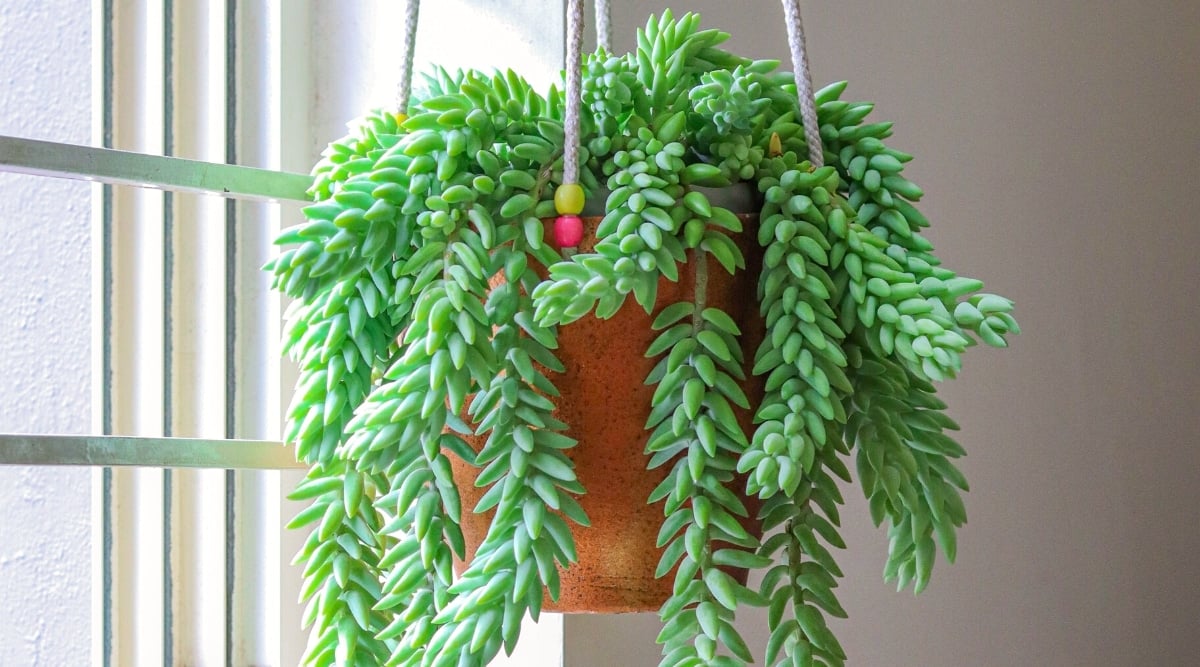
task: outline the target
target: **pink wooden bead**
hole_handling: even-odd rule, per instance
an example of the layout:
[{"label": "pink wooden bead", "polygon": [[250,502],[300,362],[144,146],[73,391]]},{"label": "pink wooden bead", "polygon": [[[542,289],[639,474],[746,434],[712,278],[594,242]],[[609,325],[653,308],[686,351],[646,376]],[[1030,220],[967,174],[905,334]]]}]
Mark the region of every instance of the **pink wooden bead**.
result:
[{"label": "pink wooden bead", "polygon": [[583,226],[581,218],[576,215],[562,215],[555,218],[554,231],[555,240],[559,248],[577,248],[583,239]]}]

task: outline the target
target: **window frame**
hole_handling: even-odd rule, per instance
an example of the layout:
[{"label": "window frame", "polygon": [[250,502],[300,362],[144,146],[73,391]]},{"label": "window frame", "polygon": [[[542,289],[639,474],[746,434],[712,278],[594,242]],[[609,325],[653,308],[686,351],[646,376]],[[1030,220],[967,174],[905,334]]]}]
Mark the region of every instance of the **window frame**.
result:
[{"label": "window frame", "polygon": [[[278,360],[281,305],[259,268],[283,219],[298,220],[312,145],[283,138],[311,136],[316,114],[305,104],[284,104],[281,100],[312,100],[322,74],[312,51],[314,20],[331,11],[305,0],[93,0],[93,144],[89,147],[0,136],[0,170],[95,181],[93,201],[93,432],[99,436],[0,436],[0,464],[93,466],[93,664],[108,666],[218,661],[227,664],[298,664],[307,633],[300,628],[299,568],[287,565],[305,537],[282,527],[302,506],[285,498],[300,476],[290,450],[278,444],[283,401],[294,381],[294,369]],[[177,389],[188,372],[206,372],[171,355],[172,349],[193,344],[195,336],[172,320],[173,309],[190,294],[177,292],[182,273],[197,274],[187,253],[172,252],[197,193],[221,195],[223,224],[207,221],[224,236],[224,406],[222,423],[205,424],[193,438],[163,437],[181,432]],[[180,28],[180,16],[223,11],[223,20],[207,20],[207,30],[224,28],[222,109],[202,118],[205,131],[224,134],[223,154],[196,161],[173,156],[196,127],[183,127],[182,93],[214,82],[180,63],[201,51],[192,31]],[[495,664],[561,664],[564,647],[563,620],[545,617],[538,628],[528,624],[516,657]],[[223,581],[223,624],[215,633],[197,631],[190,597],[210,575]],[[225,535],[225,558],[208,564],[186,556],[189,519],[212,520]],[[145,352],[123,342],[161,326],[159,360],[131,375],[126,368]],[[132,262],[137,273],[160,275],[163,284],[133,288],[126,266]],[[537,0],[503,0],[489,12],[536,8]],[[551,44],[556,31],[533,29],[534,43]],[[205,467],[225,471],[215,481],[197,482]],[[250,591],[233,583],[252,579],[271,590]],[[162,244],[161,256],[138,256],[144,245]],[[542,11],[543,29],[564,17]],[[232,166],[241,160],[265,169]],[[150,391],[138,383],[154,375]],[[222,452],[240,447],[235,459]],[[439,44],[436,31],[426,43]]]}]

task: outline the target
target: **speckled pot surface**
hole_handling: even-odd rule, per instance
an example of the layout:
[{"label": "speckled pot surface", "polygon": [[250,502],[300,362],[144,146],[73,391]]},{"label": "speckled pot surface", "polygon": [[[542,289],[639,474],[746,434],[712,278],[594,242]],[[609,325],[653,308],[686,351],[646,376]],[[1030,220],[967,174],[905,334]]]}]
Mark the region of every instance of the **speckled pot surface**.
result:
[{"label": "speckled pot surface", "polygon": [[[557,603],[546,598],[544,610],[568,613],[606,613],[656,611],[671,593],[673,574],[657,580],[654,575],[662,551],[655,545],[663,517],[663,502],[646,504],[651,491],[664,479],[670,465],[647,471],[645,423],[648,417],[654,388],[643,383],[657,361],[643,356],[656,334],[651,328],[652,319],[631,296],[611,319],[602,320],[589,316],[560,329],[557,354],[567,371],[549,376],[561,392],[555,416],[570,425],[568,434],[579,442],[568,454],[587,493],[578,499],[591,521],[591,528],[573,526],[580,562],[561,572],[561,595]],[[763,331],[755,297],[757,271],[743,271],[732,277],[711,258],[709,262],[708,303],[729,313],[742,328],[747,375]],[[458,462],[455,469],[464,506],[463,527],[470,558],[486,533],[491,514],[476,515],[466,511],[475,505],[484,491],[473,486],[476,470]],[[670,304],[693,297],[695,280],[688,264],[682,267],[679,283],[661,280],[655,312]],[[739,243],[750,267],[760,264],[756,244]],[[754,406],[762,397],[762,380],[752,380],[745,390]],[[586,217],[584,253],[601,218]],[[740,235],[748,240],[756,227],[756,215],[740,215],[748,232]],[[739,417],[748,434],[752,415],[745,411]],[[753,516],[758,504],[747,499]],[[473,446],[483,446],[480,438]]]}]

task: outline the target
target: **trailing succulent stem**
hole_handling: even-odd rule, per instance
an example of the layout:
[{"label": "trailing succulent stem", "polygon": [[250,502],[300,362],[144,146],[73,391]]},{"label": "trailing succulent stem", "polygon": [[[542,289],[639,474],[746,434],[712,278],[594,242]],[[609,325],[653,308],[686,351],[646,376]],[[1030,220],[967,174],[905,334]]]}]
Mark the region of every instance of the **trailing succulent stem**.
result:
[{"label": "trailing succulent stem", "polygon": [[309,601],[304,620],[313,627],[305,660],[311,664],[383,660],[389,652],[377,635],[387,624],[384,615],[372,609],[380,595],[380,556],[389,539],[374,503],[383,478],[360,470],[338,454],[349,420],[371,391],[372,379],[393,352],[395,333],[406,319],[407,303],[392,303],[393,281],[387,270],[395,251],[386,240],[396,235],[396,223],[366,203],[375,200],[361,183],[350,184],[351,170],[345,165],[374,163],[385,149],[380,139],[396,131],[394,119],[382,113],[365,118],[353,134],[330,151],[342,166],[327,163],[314,190],[325,195],[322,202],[305,208],[307,222],[285,231],[279,242],[300,244],[282,253],[268,268],[276,272],[276,287],[296,300],[289,309],[285,348],[300,365],[300,375],[291,407],[286,440],[296,443],[298,456],[313,467],[292,497],[312,501],[312,506],[293,520],[291,528],[317,523],[298,558],[306,562],[303,597]]},{"label": "trailing succulent stem", "polygon": [[[845,336],[828,302],[834,289],[833,263],[846,249],[837,232],[846,226],[847,213],[838,193],[839,178],[832,166],[815,170],[790,152],[765,162],[758,182],[765,201],[757,237],[765,250],[758,296],[768,332],[756,356],[754,373],[766,375],[766,395],[756,415],[757,426],[751,446],[739,461],[739,471],[749,475],[749,490],[765,500],[762,510],[763,530],[784,529],[766,540],[759,553],[776,563],[765,575],[761,593],[770,600],[768,662],[809,664],[816,658],[831,666],[843,664],[845,653],[825,625],[823,613],[845,616],[832,591],[841,572],[824,543],[840,548],[845,546],[837,531],[841,498],[835,477],[850,481],[842,457],[848,452],[840,432],[846,418],[841,401],[853,390],[844,372],[847,361],[841,345]],[[792,610],[792,619],[783,620],[787,608]]]},{"label": "trailing succulent stem", "polygon": [[[749,400],[741,388],[743,356],[737,340],[740,330],[728,313],[706,305],[707,260],[701,251],[694,258],[696,293],[694,302],[678,302],[662,309],[652,326],[662,332],[647,352],[648,356],[664,355],[646,382],[656,385],[653,406],[646,428],[652,432],[646,450],[651,456],[650,467],[671,466],[667,476],[650,497],[651,501],[665,500],[665,519],[657,542],[665,549],[656,574],[665,576],[675,569],[674,594],[660,612],[664,625],[658,641],[664,645],[664,664],[685,664],[696,659],[713,664],[753,662],[752,653],[731,623],[739,604],[758,604],[759,596],[722,570],[721,566],[746,568],[767,564],[751,552],[759,541],[742,525],[749,513],[743,501],[730,489],[737,458],[748,444],[733,407],[749,408]],[[722,645],[735,657],[716,655]]]},{"label": "trailing succulent stem", "polygon": [[[658,360],[646,383],[655,387],[646,425],[647,466],[665,477],[646,502],[664,504],[658,577],[673,576],[673,594],[661,608],[663,665],[749,665],[756,657],[732,625],[741,606],[767,607],[767,664],[841,666],[847,657],[824,619],[846,614],[836,599],[841,492],[852,456],[875,523],[887,522],[891,542],[885,576],[918,591],[927,585],[937,549],[953,561],[967,482],[952,462],[964,450],[944,432],[955,428],[932,384],[956,376],[963,352],[978,341],[1000,347],[1018,328],[1006,298],[977,293],[983,284],[943,268],[921,231],[929,223],[914,205],[923,192],[902,174],[911,156],[885,146],[890,123],[864,123],[872,105],[841,101],[842,83],[816,94],[826,167],[813,169],[798,118],[793,75],[717,48],[728,35],[667,14],[649,21],[631,54],[586,56],[580,182],[593,197],[606,194],[604,215],[587,250],[563,256],[545,240],[542,220],[555,215],[554,188],[562,182],[563,99],[555,88],[543,98],[514,73],[432,73],[404,116],[377,111],[355,122],[317,165],[304,222],[280,234],[286,249],[269,266],[277,289],[292,298],[284,345],[300,369],[285,436],[312,470],[292,496],[312,503],[291,524],[314,527],[303,549],[309,664],[480,666],[514,645],[524,616],[539,617],[545,595],[558,599],[561,570],[577,560],[571,523],[587,527],[566,424],[555,417],[558,329],[588,315],[607,319],[623,307],[645,308],[659,334],[645,354]],[[740,325],[708,296],[709,273],[754,270],[765,336],[753,351]],[[754,184],[763,201],[757,228],[709,200],[704,187]],[[490,512],[489,531],[460,574],[453,565],[468,556],[462,513]],[[483,495],[477,506],[464,508],[456,469],[471,469]],[[659,284],[694,279],[693,299],[660,304]],[[727,568],[764,568],[760,590],[743,586]],[[764,395],[751,404],[747,373],[760,378]]]}]

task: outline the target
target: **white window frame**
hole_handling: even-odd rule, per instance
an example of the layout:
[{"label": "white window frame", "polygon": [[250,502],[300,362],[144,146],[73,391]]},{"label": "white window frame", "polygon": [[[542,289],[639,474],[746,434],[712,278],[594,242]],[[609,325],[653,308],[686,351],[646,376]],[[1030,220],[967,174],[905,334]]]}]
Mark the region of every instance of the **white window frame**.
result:
[{"label": "white window frame", "polygon": [[[299,569],[288,564],[306,536],[282,527],[301,507],[284,497],[300,477],[290,451],[279,445],[283,397],[289,394],[295,370],[279,361],[280,303],[260,268],[283,221],[296,220],[303,189],[315,142],[295,141],[317,129],[310,106],[295,100],[315,100],[314,85],[329,85],[329,63],[311,48],[324,36],[313,20],[349,7],[306,0],[93,0],[93,148],[0,137],[0,170],[94,180],[93,241],[93,427],[98,436],[0,436],[0,463],[93,466],[93,664],[100,666],[199,664],[297,665],[307,636],[300,628]],[[541,50],[533,75],[548,77],[561,57],[563,13],[539,0],[493,0],[477,18],[472,39],[459,16],[447,23],[447,6],[427,2],[426,47],[418,49],[418,59],[440,60],[455,40],[505,54],[491,37],[497,16],[538,16],[539,25],[524,24],[507,55],[512,61],[460,61],[456,65],[523,65]],[[565,655],[563,617],[547,613],[539,626],[527,626],[517,654],[499,665],[560,665]],[[400,0],[373,9],[394,18],[403,10]],[[239,163],[262,166],[266,173],[223,165]],[[359,114],[332,104],[324,114]],[[195,196],[196,192],[225,194],[225,198]],[[172,157],[177,152],[203,161]]]},{"label": "white window frame", "polygon": [[[105,186],[97,186],[95,221],[95,429],[102,434],[278,439],[280,397],[287,380],[278,359],[279,307],[259,269],[279,227],[279,205]],[[299,626],[298,575],[286,565],[299,540],[281,527],[292,512],[283,497],[297,475],[273,471],[135,468],[97,469],[94,484],[94,665],[215,664],[296,664],[303,641]],[[292,18],[277,0],[94,0],[96,144],[168,156],[178,152],[214,163],[241,161],[277,170],[284,167],[280,135],[305,127],[283,86],[303,82],[307,31],[281,25]],[[214,189],[191,164],[176,163],[201,191]],[[286,82],[281,75],[285,61],[298,66]],[[114,155],[101,164],[123,164]]]}]

